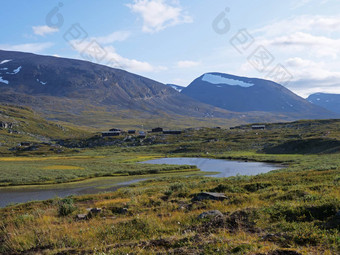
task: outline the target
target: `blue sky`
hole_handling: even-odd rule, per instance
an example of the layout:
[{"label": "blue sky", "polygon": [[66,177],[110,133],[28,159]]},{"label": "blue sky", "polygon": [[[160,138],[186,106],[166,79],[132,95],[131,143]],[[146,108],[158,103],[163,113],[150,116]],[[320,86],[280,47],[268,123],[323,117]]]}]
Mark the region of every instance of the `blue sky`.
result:
[{"label": "blue sky", "polygon": [[340,49],[340,2],[335,0],[303,0],[299,1],[287,0],[245,0],[235,1],[215,0],[211,1],[205,0],[96,0],[53,1],[39,0],[13,0],[2,1],[0,20],[1,28],[0,49],[30,52],[39,54],[82,59],[127,70],[154,79],[163,83],[171,83],[186,86],[194,79],[206,72],[222,72],[237,75],[272,79],[286,86],[303,97],[314,92],[325,92],[340,93],[340,63],[339,59]]}]

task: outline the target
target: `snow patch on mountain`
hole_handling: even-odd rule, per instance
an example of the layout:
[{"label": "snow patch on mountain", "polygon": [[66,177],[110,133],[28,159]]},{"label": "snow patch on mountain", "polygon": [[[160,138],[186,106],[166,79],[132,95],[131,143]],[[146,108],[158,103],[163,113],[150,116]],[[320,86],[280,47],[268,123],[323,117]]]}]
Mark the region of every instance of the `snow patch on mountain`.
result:
[{"label": "snow patch on mountain", "polygon": [[222,84],[234,86],[239,86],[248,88],[249,87],[254,86],[254,84],[253,83],[249,83],[238,80],[226,78],[221,76],[222,75],[208,74],[204,74],[202,81],[205,81],[212,84]]},{"label": "snow patch on mountain", "polygon": [[13,60],[4,60],[0,62],[0,65],[7,63]]},{"label": "snow patch on mountain", "polygon": [[46,85],[47,83],[48,82],[43,82],[38,79],[37,78],[37,82],[38,82],[43,85]]},{"label": "snow patch on mountain", "polygon": [[6,74],[14,75],[20,72],[20,71],[22,67],[21,65],[19,68],[18,66],[18,68],[13,70],[13,72],[6,72]]},{"label": "snow patch on mountain", "polygon": [[9,84],[9,81],[5,80],[1,77],[0,78],[0,82],[2,83]]},{"label": "snow patch on mountain", "polygon": [[15,74],[19,73],[22,68],[22,66],[19,66],[17,69],[13,70],[13,74]]},{"label": "snow patch on mountain", "polygon": [[170,85],[170,87],[171,87],[176,90],[176,91],[181,92],[183,89],[173,85]]}]

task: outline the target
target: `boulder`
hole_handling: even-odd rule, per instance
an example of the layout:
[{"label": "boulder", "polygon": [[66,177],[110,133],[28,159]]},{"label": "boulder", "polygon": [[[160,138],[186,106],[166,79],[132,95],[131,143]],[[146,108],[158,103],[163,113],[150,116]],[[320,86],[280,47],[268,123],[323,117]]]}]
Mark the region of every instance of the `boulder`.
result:
[{"label": "boulder", "polygon": [[78,214],[76,217],[77,220],[87,220],[88,219],[87,214]]},{"label": "boulder", "polygon": [[193,202],[197,201],[208,200],[213,200],[222,201],[228,198],[222,193],[206,192],[202,192],[200,193],[195,195],[193,199],[192,200]]},{"label": "boulder", "polygon": [[223,217],[223,214],[218,210],[212,210],[210,211],[204,212],[198,216],[198,219],[213,218],[219,217]]},{"label": "boulder", "polygon": [[112,207],[114,208],[111,208],[112,213],[117,214],[126,214],[128,213],[128,209],[126,208],[116,207]]},{"label": "boulder", "polygon": [[91,208],[90,211],[90,213],[97,214],[101,212],[103,210],[100,208]]}]

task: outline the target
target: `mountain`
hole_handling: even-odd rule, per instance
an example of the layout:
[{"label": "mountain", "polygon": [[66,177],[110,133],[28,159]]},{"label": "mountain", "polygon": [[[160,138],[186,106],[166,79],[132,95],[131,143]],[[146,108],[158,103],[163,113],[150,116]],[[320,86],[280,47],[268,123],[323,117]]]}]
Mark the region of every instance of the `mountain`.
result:
[{"label": "mountain", "polygon": [[200,101],[217,107],[236,112],[252,112],[256,111],[286,115],[290,120],[306,118],[332,118],[337,115],[319,106],[313,104],[295,94],[281,85],[271,81],[267,80],[252,78],[241,77],[222,73],[206,73],[193,81],[189,86],[183,89],[181,93]]},{"label": "mountain", "polygon": [[147,78],[122,70],[79,60],[37,55],[28,53],[5,51],[0,51],[0,103],[7,103],[32,107],[36,111],[42,114],[47,119],[68,122],[79,125],[98,128],[108,127],[115,125],[120,127],[127,126],[143,126],[165,125],[180,126],[201,125],[214,122],[224,125],[229,122],[231,126],[239,121],[244,122],[240,115],[202,103],[184,95],[165,85]]},{"label": "mountain", "polygon": [[310,102],[314,104],[322,107],[330,111],[340,114],[340,94],[336,94],[320,93],[314,93],[316,94],[312,94],[306,99]]},{"label": "mountain", "polygon": [[179,92],[181,92],[185,87],[173,84],[165,84],[165,85],[174,89]]}]

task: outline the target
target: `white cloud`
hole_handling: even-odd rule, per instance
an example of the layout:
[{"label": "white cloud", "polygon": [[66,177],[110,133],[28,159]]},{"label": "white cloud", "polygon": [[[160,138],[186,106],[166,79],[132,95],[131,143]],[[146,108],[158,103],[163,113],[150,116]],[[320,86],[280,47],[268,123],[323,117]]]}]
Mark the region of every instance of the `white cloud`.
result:
[{"label": "white cloud", "polygon": [[57,28],[50,27],[46,25],[42,26],[34,26],[32,27],[34,34],[42,36],[45,36],[47,34],[51,34],[59,31],[59,29]]},{"label": "white cloud", "polygon": [[312,49],[312,51],[316,56],[321,57],[331,57],[336,58],[340,51],[340,39],[333,39],[328,37],[322,36],[316,36],[306,33],[301,32],[297,32],[290,35],[278,37],[271,39],[261,41],[261,44],[267,46],[279,46],[281,50],[293,50],[296,52],[303,51],[301,52],[306,52],[307,49],[310,53]]},{"label": "white cloud", "polygon": [[335,92],[340,93],[340,71],[332,71],[328,63],[322,61],[318,62],[297,57],[289,59],[285,61],[285,66],[291,70],[293,75],[293,79],[289,86],[293,90],[300,95],[305,97],[312,93],[319,92]]},{"label": "white cloud", "polygon": [[6,44],[0,45],[0,48],[4,50],[14,51],[18,51],[34,53],[39,53],[53,46],[53,43],[49,42],[44,42],[46,43],[34,43],[22,44],[12,45]]},{"label": "white cloud", "polygon": [[258,33],[267,38],[269,37],[278,36],[285,34],[289,35],[289,34],[297,32],[311,32],[315,33],[334,32],[340,31],[340,16],[331,16],[309,15],[304,15],[300,16],[295,16],[284,20],[271,22],[271,24],[258,29],[253,30],[252,33],[256,34]]},{"label": "white cloud", "polygon": [[106,44],[110,44],[119,41],[124,41],[130,36],[130,32],[126,31],[117,31],[105,36],[92,38],[94,39],[99,43]]},{"label": "white cloud", "polygon": [[[283,20],[272,22],[268,25],[254,30],[250,32],[256,39],[256,45],[262,45],[274,55],[276,63],[281,63],[293,75],[293,79],[287,86],[296,93],[304,97],[316,92],[340,92],[340,71],[338,71],[340,51],[340,16],[302,15]],[[248,62],[247,63],[242,65],[240,69],[243,73],[254,72]]]},{"label": "white cloud", "polygon": [[195,67],[201,64],[199,63],[201,62],[195,61],[178,61],[177,63],[177,67],[180,68],[188,68]]},{"label": "white cloud", "polygon": [[174,5],[170,5],[164,0],[134,0],[134,4],[130,4],[126,5],[134,12],[142,16],[143,22],[143,32],[153,33],[163,30],[168,27],[177,25],[183,23],[190,23],[194,20],[190,16],[183,12],[182,8],[178,4]]},{"label": "white cloud", "polygon": [[135,72],[145,72],[160,71],[166,69],[163,67],[155,67],[147,62],[134,59],[125,58],[117,53],[114,47],[110,46],[101,45],[96,42],[98,41],[92,40],[86,40],[82,42],[76,41],[72,41],[70,42],[75,50],[80,53],[83,59],[100,64],[106,65],[114,68],[118,68]]}]

